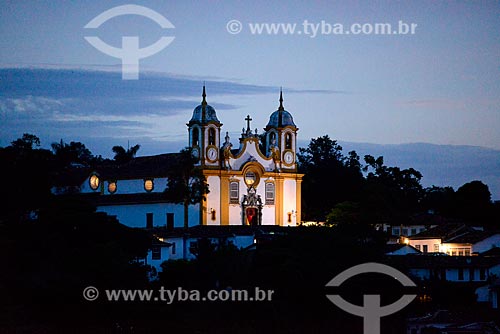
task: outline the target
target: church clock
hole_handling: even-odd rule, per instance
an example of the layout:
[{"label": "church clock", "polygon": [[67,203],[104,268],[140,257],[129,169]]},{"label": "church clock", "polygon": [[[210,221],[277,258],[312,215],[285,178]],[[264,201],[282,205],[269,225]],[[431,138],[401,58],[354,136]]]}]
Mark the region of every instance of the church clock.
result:
[{"label": "church clock", "polygon": [[217,160],[218,156],[218,151],[216,147],[212,146],[211,146],[207,148],[207,150],[206,154],[207,158],[210,162],[214,162]]},{"label": "church clock", "polygon": [[283,159],[285,163],[289,165],[293,163],[294,159],[294,153],[291,151],[285,151],[284,154]]}]

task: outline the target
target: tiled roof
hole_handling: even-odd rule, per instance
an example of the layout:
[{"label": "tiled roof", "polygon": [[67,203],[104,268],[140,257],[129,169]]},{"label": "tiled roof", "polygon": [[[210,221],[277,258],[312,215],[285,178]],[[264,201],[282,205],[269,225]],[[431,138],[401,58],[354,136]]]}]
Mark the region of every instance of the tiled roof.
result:
[{"label": "tiled roof", "polygon": [[65,170],[54,177],[53,186],[80,186],[88,176],[93,172],[98,173],[103,180],[140,179],[150,177],[156,178],[167,176],[169,170],[174,163],[179,153],[169,153],[157,155],[137,157],[124,164],[118,164],[108,161],[100,165],[93,167],[83,166],[85,167],[77,167]]},{"label": "tiled roof", "polygon": [[444,242],[449,243],[468,243],[472,244],[476,243],[496,234],[498,234],[498,232],[485,231],[475,230],[471,230],[466,234],[464,234],[450,237],[444,240]]},{"label": "tiled roof", "polygon": [[102,178],[107,180],[114,179],[120,180],[123,179],[134,179],[150,177],[165,177],[178,156],[178,153],[167,153],[169,154],[164,154],[149,156],[137,157],[124,164],[118,165],[109,165],[98,167],[94,170],[100,174]]},{"label": "tiled roof", "polygon": [[448,223],[436,226],[408,238],[413,240],[422,239],[427,239],[436,238],[445,239],[463,234],[468,232],[471,228],[462,223],[455,222],[451,223]]}]

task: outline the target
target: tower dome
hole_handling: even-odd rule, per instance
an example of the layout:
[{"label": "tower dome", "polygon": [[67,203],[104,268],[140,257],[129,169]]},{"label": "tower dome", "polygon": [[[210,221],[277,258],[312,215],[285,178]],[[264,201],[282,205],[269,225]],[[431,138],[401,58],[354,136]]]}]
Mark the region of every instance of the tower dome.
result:
[{"label": "tower dome", "polygon": [[207,104],[206,99],[205,84],[203,87],[202,100],[201,104],[196,107],[193,111],[192,117],[188,124],[189,125],[195,123],[202,124],[206,124],[210,122],[220,123],[217,117],[215,109],[211,106]]},{"label": "tower dome", "polygon": [[283,100],[282,91],[280,91],[280,98],[279,100],[280,104],[278,110],[277,110],[271,114],[269,121],[265,129],[266,131],[271,128],[282,128],[288,126],[296,127],[295,123],[294,123],[292,115],[287,111],[284,109],[283,104]]}]

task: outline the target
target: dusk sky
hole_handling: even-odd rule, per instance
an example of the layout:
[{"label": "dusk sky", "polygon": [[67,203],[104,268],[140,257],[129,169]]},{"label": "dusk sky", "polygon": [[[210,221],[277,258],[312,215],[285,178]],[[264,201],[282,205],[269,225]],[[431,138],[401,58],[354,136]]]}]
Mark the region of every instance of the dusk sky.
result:
[{"label": "dusk sky", "polygon": [[[283,87],[285,109],[291,112],[299,129],[299,139],[305,141],[326,134],[339,141],[382,144],[425,143],[444,145],[469,145],[500,150],[500,7],[499,1],[313,1],[199,1],[4,1],[0,2],[0,146],[5,146],[26,132],[38,135],[46,147],[59,140],[84,142],[95,155],[112,156],[111,146],[141,143],[140,155],[170,152],[187,145],[187,128],[185,124],[200,101],[202,85],[206,82],[208,102],[216,109],[219,118],[235,143],[249,113],[253,119],[252,127],[262,132],[271,113],[278,108],[279,88]],[[163,36],[175,37],[172,43],[160,52],[139,61],[139,80],[121,80],[121,60],[102,53],[85,40],[84,36],[97,36],[108,44],[121,48],[122,36],[138,36],[141,48],[151,45]],[[156,11],[171,22],[175,28],[163,29],[152,20],[136,15],[117,16],[93,30],[83,28],[96,16],[113,7],[128,4],[141,5]],[[354,24],[374,26],[379,23],[390,23],[395,30],[400,23],[417,25],[414,34],[327,34],[328,25],[342,24],[347,31]],[[296,24],[294,33],[252,33],[251,28],[260,23]],[[234,34],[234,25],[227,25],[232,19],[241,22],[241,32]],[[314,37],[311,26],[305,27],[304,22],[319,27]]]}]

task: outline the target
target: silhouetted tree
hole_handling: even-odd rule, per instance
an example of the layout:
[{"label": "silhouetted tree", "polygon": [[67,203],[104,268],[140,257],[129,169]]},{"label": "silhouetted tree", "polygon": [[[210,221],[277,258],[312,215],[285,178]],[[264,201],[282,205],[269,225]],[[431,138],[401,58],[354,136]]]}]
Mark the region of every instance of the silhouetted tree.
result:
[{"label": "silhouetted tree", "polygon": [[208,185],[201,169],[195,165],[198,159],[193,156],[191,148],[186,148],[180,151],[180,152],[175,160],[174,165],[169,167],[167,186],[165,190],[165,194],[169,200],[175,203],[182,203],[184,207],[184,227],[189,228],[188,216],[189,204],[199,204],[205,197],[205,196],[209,191]]},{"label": "silhouetted tree", "polygon": [[306,148],[300,148],[298,156],[299,166],[299,171],[305,174],[304,180],[302,185],[303,211],[303,215],[306,220],[324,221],[328,212],[337,204],[346,201],[356,201],[363,182],[363,177],[359,160],[359,156],[353,151],[349,152],[347,157],[342,154],[342,147],[334,140],[330,139],[328,135],[312,139]]},{"label": "silhouetted tree", "polygon": [[64,143],[62,138],[59,143],[52,143],[51,146],[54,153],[55,157],[59,164],[63,167],[67,167],[73,164],[77,164],[88,165],[92,163],[96,158],[94,157],[89,149],[87,149],[83,143],[71,141],[70,144]]},{"label": "silhouetted tree", "polygon": [[134,158],[140,148],[140,144],[138,144],[126,149],[121,146],[114,146],[113,145],[112,150],[115,154],[114,159],[117,163],[124,163],[128,162]]}]

